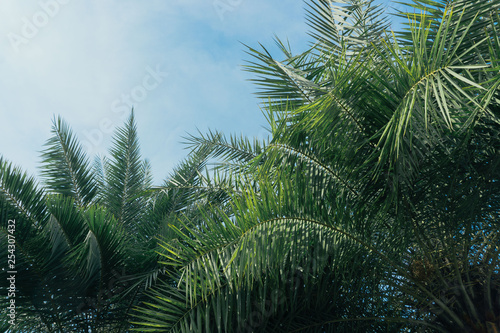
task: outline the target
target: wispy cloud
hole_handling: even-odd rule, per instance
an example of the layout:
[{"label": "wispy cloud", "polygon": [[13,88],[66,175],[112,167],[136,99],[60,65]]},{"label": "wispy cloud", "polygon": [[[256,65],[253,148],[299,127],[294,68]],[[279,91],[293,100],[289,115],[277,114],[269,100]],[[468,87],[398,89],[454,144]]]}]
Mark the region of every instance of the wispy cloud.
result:
[{"label": "wispy cloud", "polygon": [[[0,154],[33,173],[44,141],[48,138],[53,114],[59,114],[69,122],[82,141],[89,139],[84,135],[99,130],[102,137],[99,144],[87,144],[92,153],[105,153],[109,146],[110,130],[122,124],[122,114],[115,112],[116,101],[121,102],[123,96],[135,93],[134,104],[144,156],[151,159],[156,182],[160,181],[186,153],[179,143],[185,133],[212,128],[234,133],[242,132],[250,136],[262,134],[263,119],[257,106],[257,101],[251,94],[254,90],[240,66],[245,56],[241,42],[256,46],[259,41],[271,46],[273,33],[292,39],[294,45],[305,46],[306,29],[303,18],[302,2],[242,1],[221,20],[211,1],[140,1],[94,0],[90,1],[62,0],[19,1],[7,0],[0,3],[0,70],[3,78],[0,82],[0,124]],[[9,33],[22,35],[23,23],[32,21],[34,15],[39,15],[39,31],[26,42],[13,47]],[[148,90],[143,86],[149,70],[156,70],[158,65],[167,74],[158,86]],[[60,5],[55,15],[45,14],[50,20],[41,25],[44,8],[55,1]],[[147,96],[142,96],[142,86]]]}]

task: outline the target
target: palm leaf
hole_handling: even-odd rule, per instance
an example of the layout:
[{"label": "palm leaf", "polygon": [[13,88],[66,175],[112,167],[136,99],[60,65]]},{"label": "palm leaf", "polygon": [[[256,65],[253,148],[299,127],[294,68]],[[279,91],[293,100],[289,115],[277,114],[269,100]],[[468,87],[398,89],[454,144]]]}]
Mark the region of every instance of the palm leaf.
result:
[{"label": "palm leaf", "polygon": [[141,160],[139,144],[133,111],[130,117],[124,127],[118,129],[115,134],[113,146],[110,152],[111,157],[107,160],[103,166],[106,186],[103,193],[106,205],[119,223],[127,224],[130,227],[135,228],[141,213],[144,204],[140,196],[146,188],[150,181],[149,167],[147,163]]},{"label": "palm leaf", "polygon": [[52,131],[53,135],[45,144],[46,148],[42,154],[42,175],[47,186],[50,192],[61,194],[74,198],[78,205],[83,206],[90,204],[94,200],[96,193],[96,185],[95,180],[90,168],[88,159],[82,147],[74,136],[69,126],[59,117],[53,120],[53,124]]}]

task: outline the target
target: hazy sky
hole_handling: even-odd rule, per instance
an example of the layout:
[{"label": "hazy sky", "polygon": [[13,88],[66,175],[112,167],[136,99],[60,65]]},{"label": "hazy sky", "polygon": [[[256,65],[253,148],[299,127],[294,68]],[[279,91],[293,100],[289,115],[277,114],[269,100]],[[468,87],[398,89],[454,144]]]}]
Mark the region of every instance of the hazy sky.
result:
[{"label": "hazy sky", "polygon": [[53,115],[60,115],[69,123],[92,158],[96,154],[106,154],[114,128],[122,125],[134,105],[142,153],[152,164],[157,185],[187,153],[181,142],[186,133],[216,129],[227,133],[242,133],[249,136],[268,136],[263,128],[265,121],[258,106],[258,100],[251,94],[257,90],[248,80],[252,75],[241,70],[245,60],[250,60],[242,43],[255,47],[262,42],[280,60],[280,55],[273,47],[273,34],[289,40],[295,52],[303,51],[309,39],[304,18],[304,2],[297,0],[43,0],[0,0],[0,155],[36,175],[43,143],[49,138]]}]

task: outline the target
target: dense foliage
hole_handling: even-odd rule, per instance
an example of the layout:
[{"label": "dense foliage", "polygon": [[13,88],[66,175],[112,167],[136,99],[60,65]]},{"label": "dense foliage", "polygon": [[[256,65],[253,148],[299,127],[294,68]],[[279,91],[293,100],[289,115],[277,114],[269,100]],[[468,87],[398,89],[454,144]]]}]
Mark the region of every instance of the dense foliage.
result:
[{"label": "dense foliage", "polygon": [[[193,152],[160,187],[152,187],[147,162],[141,160],[133,118],[117,131],[110,157],[98,159],[92,168],[67,125],[57,119],[43,155],[43,187],[6,161],[0,160],[1,251],[6,251],[8,219],[16,219],[19,284],[19,330],[58,332],[76,331],[227,332],[500,332],[500,258],[499,254],[500,172],[500,77],[499,2],[491,0],[414,0],[400,16],[407,22],[400,31],[391,33],[384,12],[370,1],[352,0],[336,4],[326,0],[306,1],[312,44],[308,51],[295,55],[287,44],[277,39],[285,59],[277,62],[265,49],[247,48],[253,60],[245,67],[255,75],[271,136],[265,143],[213,132],[187,138]],[[204,172],[208,161],[216,165]]]}]

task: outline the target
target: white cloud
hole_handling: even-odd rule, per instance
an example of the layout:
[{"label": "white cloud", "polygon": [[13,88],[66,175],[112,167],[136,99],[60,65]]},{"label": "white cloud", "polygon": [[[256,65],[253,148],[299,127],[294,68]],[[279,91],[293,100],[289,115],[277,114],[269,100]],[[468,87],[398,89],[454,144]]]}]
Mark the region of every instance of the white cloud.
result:
[{"label": "white cloud", "polygon": [[[260,41],[270,47],[273,33],[290,38],[292,45],[303,45],[306,37],[301,3],[296,2],[244,0],[221,20],[211,1],[141,1],[95,0],[84,1],[68,0],[39,31],[16,51],[8,37],[9,33],[22,34],[24,22],[43,10],[40,4],[58,0],[23,1],[5,0],[0,3],[0,72],[3,78],[0,82],[0,154],[33,173],[43,143],[48,138],[53,114],[59,114],[67,120],[83,141],[88,131],[99,130],[103,118],[111,119],[113,125],[121,125],[121,118],[112,110],[113,102],[143,82],[148,67],[155,68],[159,63],[169,75],[157,88],[148,92],[147,98],[135,104],[143,155],[152,160],[157,184],[186,153],[179,143],[185,133],[210,128],[236,133],[243,132],[252,136],[262,132],[263,119],[257,106],[257,101],[250,93],[255,90],[249,82],[243,80],[249,76],[242,72],[240,66],[246,57],[239,41],[255,46]],[[103,133],[102,143],[94,151],[103,152],[109,147],[109,134]]]}]

